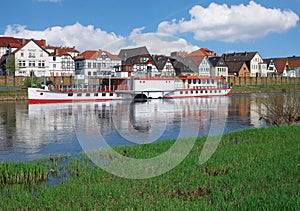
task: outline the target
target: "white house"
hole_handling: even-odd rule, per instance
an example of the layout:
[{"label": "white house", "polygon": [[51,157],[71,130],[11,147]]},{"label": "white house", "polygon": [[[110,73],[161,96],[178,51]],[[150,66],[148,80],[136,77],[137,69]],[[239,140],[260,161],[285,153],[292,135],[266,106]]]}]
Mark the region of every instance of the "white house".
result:
[{"label": "white house", "polygon": [[199,76],[211,77],[210,76],[210,66],[209,57],[205,56],[201,58],[203,59],[201,60],[200,61],[198,68],[198,72]]},{"label": "white house", "polygon": [[222,58],[223,57],[226,63],[227,62],[245,62],[247,66],[250,71],[250,76],[253,77],[261,76],[262,77],[267,77],[267,64],[265,63],[264,62],[262,58],[258,52],[241,52],[237,53],[235,52],[233,53],[223,54]]},{"label": "white house", "polygon": [[75,57],[75,67],[76,75],[89,76],[103,76],[114,75],[115,71],[115,68],[120,66],[121,64],[121,60],[119,57],[108,52],[103,50],[87,50]]},{"label": "white house", "polygon": [[29,76],[33,74],[34,75],[38,77],[46,76],[50,76],[49,67],[49,62],[48,58],[50,54],[48,51],[47,51],[35,41],[36,40],[31,39],[22,46],[11,53],[15,56],[15,70],[16,68],[15,75],[18,76]]},{"label": "white house", "polygon": [[59,47],[47,46],[46,48],[49,53],[50,51],[49,60],[49,71],[51,76],[71,76],[75,75],[75,64],[74,57],[78,55],[80,53],[74,48],[76,47],[71,48],[63,47]]},{"label": "white house", "polygon": [[153,56],[154,61],[159,72],[161,72],[161,76],[166,77],[172,77],[176,76],[175,67],[174,69],[173,63],[170,57],[160,55],[157,55]]},{"label": "white house", "polygon": [[210,76],[213,77],[227,77],[228,75],[228,67],[226,63],[225,62],[222,57],[218,57],[217,56],[213,57],[209,57],[210,69]]}]

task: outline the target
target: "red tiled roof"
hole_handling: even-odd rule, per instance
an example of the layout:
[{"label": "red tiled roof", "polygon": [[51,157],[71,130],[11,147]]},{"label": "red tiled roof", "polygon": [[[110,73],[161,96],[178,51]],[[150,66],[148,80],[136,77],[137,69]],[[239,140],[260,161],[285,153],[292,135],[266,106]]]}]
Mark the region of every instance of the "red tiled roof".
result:
[{"label": "red tiled roof", "polygon": [[198,55],[200,56],[188,56],[198,67],[202,61],[203,60],[205,56],[204,56]]},{"label": "red tiled roof", "polygon": [[286,66],[286,62],[287,64],[286,60],[274,60],[274,63],[276,67],[277,71],[277,72],[274,73],[276,74],[282,74]]},{"label": "red tiled roof", "polygon": [[289,68],[300,67],[300,60],[290,60],[289,58],[288,63]]},{"label": "red tiled roof", "polygon": [[99,51],[93,50],[87,50],[80,54],[76,57],[75,56],[75,60],[79,60],[92,59],[96,59],[100,57],[101,57],[102,53],[105,53],[110,59],[115,60],[122,60],[117,56],[112,54],[106,51],[100,50]]},{"label": "red tiled roof", "polygon": [[201,48],[188,54],[187,57],[198,56],[217,56],[217,54],[213,52],[214,51],[207,49],[209,48]]}]

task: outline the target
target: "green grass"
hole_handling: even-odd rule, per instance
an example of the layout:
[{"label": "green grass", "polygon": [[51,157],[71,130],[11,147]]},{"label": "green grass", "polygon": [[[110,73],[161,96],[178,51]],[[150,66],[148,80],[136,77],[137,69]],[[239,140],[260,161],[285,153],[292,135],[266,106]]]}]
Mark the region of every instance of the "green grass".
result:
[{"label": "green grass", "polygon": [[[84,156],[76,158],[70,156],[49,158],[43,162],[52,164],[48,168],[54,168],[58,172],[67,170],[70,174],[69,179],[55,186],[38,185],[8,184],[0,188],[0,207],[5,210],[9,209],[70,210],[86,209],[99,210],[226,210],[299,210],[300,160],[299,152],[300,146],[300,125],[285,127],[274,127],[258,129],[251,129],[230,133],[223,136],[217,150],[206,164],[200,165],[198,161],[206,137],[199,138],[191,152],[183,162],[175,168],[165,174],[149,179],[134,180],[121,178],[110,174],[95,166]],[[127,156],[138,158],[145,158],[153,156],[165,151],[171,147],[173,140],[160,142],[132,147],[119,147],[115,150],[121,153],[125,150]],[[63,167],[59,165],[63,159]]]},{"label": "green grass", "polygon": [[236,85],[232,87],[231,93],[235,94],[244,93],[278,93],[294,91],[300,92],[300,84],[276,84],[278,85],[272,84],[262,84],[260,85],[250,85],[244,86]]},{"label": "green grass", "polygon": [[27,90],[0,90],[0,100],[11,100],[22,99],[27,98]]}]

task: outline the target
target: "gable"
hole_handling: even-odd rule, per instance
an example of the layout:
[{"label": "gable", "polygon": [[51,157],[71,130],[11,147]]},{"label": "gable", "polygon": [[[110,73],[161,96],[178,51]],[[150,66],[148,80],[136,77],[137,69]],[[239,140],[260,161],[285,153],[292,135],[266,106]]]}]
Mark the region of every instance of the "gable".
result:
[{"label": "gable", "polygon": [[32,39],[30,40],[20,47],[13,52],[11,53],[15,54],[21,50],[26,49],[32,48],[36,48],[43,51],[44,52],[49,55],[51,54],[47,51],[35,41]]}]

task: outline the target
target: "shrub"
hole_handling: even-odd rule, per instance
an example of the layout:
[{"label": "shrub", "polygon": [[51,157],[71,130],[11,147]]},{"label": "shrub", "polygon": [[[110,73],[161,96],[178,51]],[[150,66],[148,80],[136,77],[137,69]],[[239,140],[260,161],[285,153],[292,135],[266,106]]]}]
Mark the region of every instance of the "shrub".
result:
[{"label": "shrub", "polygon": [[296,124],[300,122],[300,94],[295,91],[288,92],[288,93],[283,90],[283,94],[277,95],[269,95],[266,97],[261,99],[262,110],[260,120],[264,120],[265,122],[269,124],[278,126],[281,125],[289,125]]}]

